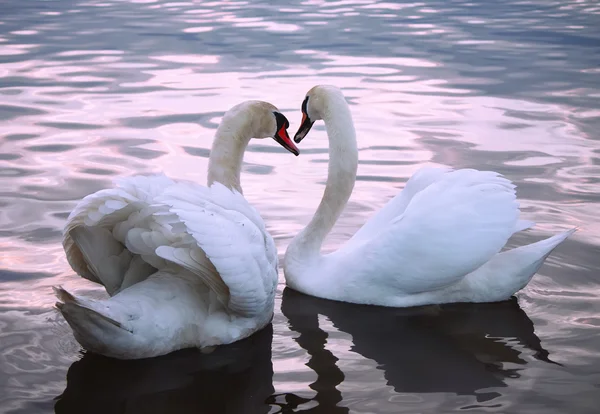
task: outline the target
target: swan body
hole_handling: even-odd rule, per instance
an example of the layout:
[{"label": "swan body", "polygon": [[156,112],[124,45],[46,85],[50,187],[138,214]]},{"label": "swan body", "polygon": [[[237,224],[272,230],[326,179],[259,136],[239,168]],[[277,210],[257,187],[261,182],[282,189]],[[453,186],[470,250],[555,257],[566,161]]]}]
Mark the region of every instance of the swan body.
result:
[{"label": "swan body", "polygon": [[104,301],[75,296],[60,287],[54,288],[59,301],[56,305],[71,327],[78,342],[89,351],[121,359],[134,359],[158,356],[186,347],[208,348],[245,338],[270,323],[273,313],[278,261],[276,247],[259,214],[242,195],[239,177],[243,154],[250,138],[271,136],[296,155],[297,151],[286,132],[289,123],[271,104],[258,101],[249,101],[236,106],[226,113],[217,131],[209,162],[208,187],[191,182],[177,182],[163,175],[131,177],[117,180],[115,187],[99,191],[84,198],[69,216],[64,233],[63,245],[70,265],[80,276],[104,286],[110,298]]},{"label": "swan body", "polygon": [[571,230],[539,242],[502,252],[503,247],[514,233],[531,227],[535,223],[519,219],[519,205],[516,200],[515,186],[497,173],[470,169],[422,168],[409,179],[403,191],[393,198],[338,250],[324,256],[320,252],[323,241],[340,215],[352,192],[356,176],[358,156],[355,132],[349,108],[340,90],[332,86],[317,86],[310,90],[302,106],[303,121],[294,141],[300,142],[316,120],[324,119],[329,140],[330,154],[328,178],[322,201],[309,225],[295,237],[286,252],[283,266],[287,286],[306,294],[339,301],[397,307],[456,302],[489,302],[505,300],[526,285],[553,249],[575,231]]}]

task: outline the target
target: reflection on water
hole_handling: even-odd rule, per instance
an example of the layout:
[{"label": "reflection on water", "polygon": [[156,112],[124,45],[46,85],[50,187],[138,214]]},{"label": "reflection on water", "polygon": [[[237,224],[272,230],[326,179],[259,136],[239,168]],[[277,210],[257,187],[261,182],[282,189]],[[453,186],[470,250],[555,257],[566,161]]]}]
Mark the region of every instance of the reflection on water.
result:
[{"label": "reflection on water", "polygon": [[[533,324],[514,298],[502,303],[477,305],[465,304],[423,307],[411,309],[385,309],[369,306],[357,306],[314,298],[286,289],[283,294],[282,312],[289,321],[290,329],[301,334],[294,340],[311,356],[307,365],[320,376],[310,386],[316,393],[313,400],[335,412],[334,408],[341,400],[347,375],[362,383],[363,402],[380,401],[381,388],[368,385],[377,382],[369,379],[374,373],[350,366],[340,369],[336,350],[329,351],[327,329],[320,328],[320,321],[324,320],[335,330],[351,336],[352,344],[349,351],[375,363],[375,369],[381,373],[387,385],[404,398],[403,407],[395,407],[399,411],[414,412],[416,398],[407,394],[446,393],[472,397],[464,408],[499,406],[498,400],[489,405],[484,404],[502,396],[499,392],[485,390],[497,387],[506,387],[508,379],[520,378],[520,372],[527,361],[520,356],[527,353],[534,359],[555,365],[535,334]],[[379,406],[382,411],[393,410],[395,405]],[[360,411],[366,409],[360,404],[349,408]],[[338,408],[339,412],[348,412],[348,407]],[[540,369],[552,369],[542,365]],[[340,361],[340,365],[346,365],[345,361]]]},{"label": "reflection on water", "polygon": [[[88,355],[82,359],[67,326],[51,309],[54,299],[49,286],[57,283],[83,294],[100,294],[98,288],[72,275],[60,246],[60,233],[68,214],[81,197],[107,186],[115,176],[165,171],[171,177],[204,181],[212,137],[224,111],[245,99],[271,100],[297,128],[302,97],[316,83],[333,83],[345,90],[357,125],[360,163],[354,195],[324,248],[333,250],[402,187],[411,174],[425,164],[498,170],[515,182],[525,219],[538,220],[538,228],[515,237],[511,245],[529,243],[578,224],[580,230],[552,254],[530,285],[514,300],[503,304],[396,310],[330,304],[285,291],[275,313],[272,356],[248,350],[259,362],[251,369],[234,362],[224,364],[258,378],[240,386],[268,399],[268,404],[250,403],[243,394],[230,397],[232,410],[244,403],[266,412],[314,411],[393,412],[511,410],[521,412],[595,412],[599,398],[600,269],[600,169],[599,6],[597,1],[511,0],[500,2],[453,0],[398,1],[348,0],[329,2],[319,0],[179,2],[163,0],[68,0],[57,2],[4,2],[0,16],[0,397],[0,407],[11,413],[52,412],[55,396],[63,394],[56,407],[72,411],[94,400],[84,387],[94,387],[93,376],[118,384],[129,366],[142,386],[124,385],[105,392],[108,403],[129,405],[128,395],[145,395],[158,411],[162,404],[210,409],[224,395],[194,393],[215,371],[215,387],[229,368],[205,368],[204,364],[221,358],[184,353],[148,364],[112,364]],[[328,152],[322,124],[302,144],[300,157],[289,157],[275,144],[251,144],[246,155],[242,180],[246,197],[259,209],[281,253],[314,212],[322,192]],[[168,373],[152,382],[154,364]],[[168,371],[171,366],[189,366],[189,371]]]},{"label": "reflection on water", "polygon": [[144,360],[121,361],[90,354],[85,355],[82,359],[72,364],[68,371],[66,389],[57,399],[55,410],[56,414],[81,413],[115,413],[119,412],[136,413],[232,413],[248,414],[269,413],[269,408],[264,402],[273,393],[271,351],[273,330],[270,324],[256,335],[227,347],[218,348],[210,355],[204,355],[196,350],[183,350],[162,357]]}]

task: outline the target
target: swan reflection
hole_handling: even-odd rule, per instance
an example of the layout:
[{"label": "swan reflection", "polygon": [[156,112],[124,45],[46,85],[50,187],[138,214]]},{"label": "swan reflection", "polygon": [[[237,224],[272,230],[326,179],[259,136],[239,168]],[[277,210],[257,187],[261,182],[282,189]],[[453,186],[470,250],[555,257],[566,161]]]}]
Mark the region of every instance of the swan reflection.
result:
[{"label": "swan reflection", "polygon": [[[482,403],[495,399],[508,378],[519,378],[520,372],[532,358],[548,363],[553,363],[534,332],[533,324],[514,297],[505,302],[482,304],[459,304],[414,308],[386,308],[340,303],[307,296],[285,288],[281,310],[288,320],[290,330],[299,334],[294,341],[311,356],[307,365],[318,377],[309,387],[317,394],[310,399],[291,393],[275,393],[271,350],[273,333],[272,325],[240,342],[218,348],[207,356],[195,350],[183,350],[161,357],[143,360],[123,361],[87,354],[71,366],[67,375],[67,387],[54,406],[57,413],[243,413],[324,412],[334,414],[351,412],[346,402],[355,400],[354,391],[342,394],[340,385],[345,381],[356,381],[358,373],[345,366],[343,371],[338,361],[347,357],[327,344],[329,329],[319,326],[319,315],[328,319],[336,329],[351,336],[352,344],[349,351],[374,362],[385,379],[385,384],[398,394],[447,393],[470,396]],[[364,381],[365,388],[386,387]],[[366,399],[383,404],[380,399]]]},{"label": "swan reflection", "polygon": [[387,386],[391,386],[396,393],[451,393],[457,395],[471,395],[480,403],[499,397],[498,388],[506,387],[506,378],[519,378],[520,372],[531,358],[554,364],[535,333],[533,324],[514,297],[504,302],[481,304],[458,304],[412,308],[385,308],[334,302],[304,295],[286,288],[283,294],[282,311],[289,321],[289,328],[300,335],[294,340],[311,355],[307,366],[317,373],[318,379],[309,386],[317,393],[313,399],[302,398],[293,394],[282,394],[271,397],[270,402],[283,401],[291,409],[312,402],[332,413],[349,412],[348,408],[335,406],[343,399],[338,387],[351,373],[344,373],[335,363],[345,357],[331,352],[326,348],[328,333],[319,326],[319,314],[328,319],[337,330],[352,335],[350,351],[376,362],[378,370],[382,371]]},{"label": "swan reflection", "polygon": [[88,353],[80,360],[72,364],[67,375],[67,387],[56,403],[55,410],[56,414],[133,413],[151,414],[156,413],[214,413],[241,414],[268,413],[270,408],[265,402],[274,391],[272,383],[273,371],[271,360],[271,352],[273,329],[271,323],[267,327],[248,338],[233,344],[216,348],[213,353],[205,355],[196,350],[182,350],[157,358],[125,361],[112,359]]}]

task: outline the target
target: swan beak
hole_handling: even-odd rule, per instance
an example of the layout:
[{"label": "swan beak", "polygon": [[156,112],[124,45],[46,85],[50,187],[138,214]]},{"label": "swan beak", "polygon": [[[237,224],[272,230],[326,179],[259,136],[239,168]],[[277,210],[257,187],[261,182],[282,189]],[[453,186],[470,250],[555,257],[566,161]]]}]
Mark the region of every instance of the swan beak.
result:
[{"label": "swan beak", "polygon": [[294,143],[289,136],[285,126],[282,126],[279,130],[274,137],[275,141],[279,143],[283,147],[295,155],[298,156],[300,152]]},{"label": "swan beak", "polygon": [[295,135],[294,140],[296,143],[300,143],[308,133],[312,127],[315,121],[311,121],[307,114],[304,111],[301,124],[298,130]]}]

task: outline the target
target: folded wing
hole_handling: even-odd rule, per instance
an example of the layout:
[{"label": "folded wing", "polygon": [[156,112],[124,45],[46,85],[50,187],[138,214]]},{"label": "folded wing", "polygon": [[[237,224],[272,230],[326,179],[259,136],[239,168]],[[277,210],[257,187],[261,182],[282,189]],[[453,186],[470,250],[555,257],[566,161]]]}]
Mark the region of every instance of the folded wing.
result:
[{"label": "folded wing", "polygon": [[403,212],[380,226],[370,230],[370,237],[343,249],[348,265],[354,269],[359,269],[360,277],[372,279],[374,284],[385,286],[407,293],[417,293],[441,288],[457,282],[466,275],[479,267],[500,251],[514,231],[523,227],[518,224],[519,209],[516,201],[515,186],[497,173],[464,169],[445,173],[438,177],[412,196]]},{"label": "folded wing", "polygon": [[[180,183],[167,189],[157,200],[162,204],[168,206],[168,213],[162,215],[161,220],[182,223],[185,227],[185,231],[194,238],[194,244],[186,246],[163,246],[156,250],[160,257],[180,265],[197,274],[212,288],[231,311],[244,315],[251,316],[261,313],[271,300],[277,283],[277,254],[272,237],[267,233],[261,217],[239,192],[232,191],[217,182],[209,188],[185,183]],[[207,267],[204,258],[208,259],[213,269]]]}]

